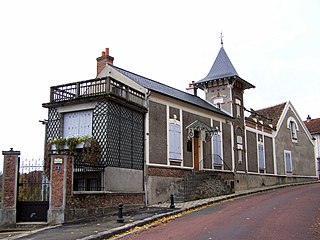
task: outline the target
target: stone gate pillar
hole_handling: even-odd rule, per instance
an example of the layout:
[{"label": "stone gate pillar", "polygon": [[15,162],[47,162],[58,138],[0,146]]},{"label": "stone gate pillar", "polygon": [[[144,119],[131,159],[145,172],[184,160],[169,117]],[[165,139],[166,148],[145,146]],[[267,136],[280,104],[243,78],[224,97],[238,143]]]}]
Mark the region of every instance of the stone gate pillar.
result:
[{"label": "stone gate pillar", "polygon": [[17,195],[18,167],[19,161],[20,151],[14,151],[12,148],[8,151],[2,151],[4,158],[3,166],[2,185],[2,197],[0,213],[0,226],[12,226],[16,224],[16,215]]},{"label": "stone gate pillar", "polygon": [[61,154],[55,154],[51,155],[50,162],[51,160],[50,183],[50,195],[48,215],[48,224],[60,224],[65,222],[65,218],[67,207],[67,199],[71,196],[72,192],[73,163],[74,159],[73,155]]}]

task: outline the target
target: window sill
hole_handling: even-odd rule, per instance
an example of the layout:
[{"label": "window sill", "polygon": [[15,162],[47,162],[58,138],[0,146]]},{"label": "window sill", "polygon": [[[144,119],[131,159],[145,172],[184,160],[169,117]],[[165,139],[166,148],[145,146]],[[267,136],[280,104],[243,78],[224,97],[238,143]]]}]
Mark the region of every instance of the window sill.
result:
[{"label": "window sill", "polygon": [[182,159],[171,159],[171,158],[168,160],[178,162],[182,162]]}]

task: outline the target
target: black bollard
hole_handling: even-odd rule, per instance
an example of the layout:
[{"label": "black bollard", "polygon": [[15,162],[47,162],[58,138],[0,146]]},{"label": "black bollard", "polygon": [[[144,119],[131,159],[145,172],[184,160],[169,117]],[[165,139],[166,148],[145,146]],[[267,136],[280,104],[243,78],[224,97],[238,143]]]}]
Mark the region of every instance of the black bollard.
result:
[{"label": "black bollard", "polygon": [[171,209],[175,208],[174,201],[174,195],[172,194],[170,195],[170,199],[171,205],[170,203],[170,208],[173,208]]},{"label": "black bollard", "polygon": [[119,204],[118,207],[118,215],[117,222],[122,222],[120,223],[124,222],[123,213],[123,204]]}]

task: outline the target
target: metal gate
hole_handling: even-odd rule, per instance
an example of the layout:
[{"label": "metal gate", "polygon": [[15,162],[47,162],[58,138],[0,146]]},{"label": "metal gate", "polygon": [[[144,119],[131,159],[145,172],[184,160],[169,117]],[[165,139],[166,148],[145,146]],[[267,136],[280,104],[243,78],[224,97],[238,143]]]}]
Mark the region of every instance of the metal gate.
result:
[{"label": "metal gate", "polygon": [[17,207],[17,222],[34,222],[47,221],[47,212],[49,208],[49,185],[50,187],[49,178],[49,171],[45,165],[43,159],[21,160],[20,161],[20,157],[18,162],[19,166],[18,176]]}]

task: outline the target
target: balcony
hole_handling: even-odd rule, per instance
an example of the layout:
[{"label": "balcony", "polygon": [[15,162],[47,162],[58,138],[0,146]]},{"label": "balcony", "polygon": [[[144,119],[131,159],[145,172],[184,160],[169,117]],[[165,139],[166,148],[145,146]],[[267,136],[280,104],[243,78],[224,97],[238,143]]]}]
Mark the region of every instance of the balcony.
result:
[{"label": "balcony", "polygon": [[111,95],[130,102],[140,106],[145,106],[145,94],[138,91],[110,77],[103,77],[105,78],[100,78],[83,81],[61,85],[51,87],[50,92],[50,104],[58,103],[68,101],[79,99],[85,99],[85,98],[101,96],[106,95]]}]

